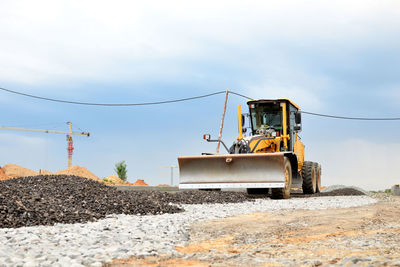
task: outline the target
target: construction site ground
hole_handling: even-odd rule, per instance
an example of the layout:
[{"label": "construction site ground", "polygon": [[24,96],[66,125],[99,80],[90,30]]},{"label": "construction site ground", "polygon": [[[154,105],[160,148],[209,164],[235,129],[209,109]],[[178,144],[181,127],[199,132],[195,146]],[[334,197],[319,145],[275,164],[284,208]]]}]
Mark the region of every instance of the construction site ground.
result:
[{"label": "construction site ground", "polygon": [[331,265],[348,266],[400,266],[400,198],[381,193],[372,197],[380,199],[378,203],[366,206],[342,209],[312,210],[299,210],[283,212],[279,214],[255,213],[196,223],[190,226],[190,241],[186,246],[176,247],[178,254],[174,254],[150,257],[135,257],[127,259],[117,259],[106,265],[111,267],[128,266],[274,266],[327,266]]}]

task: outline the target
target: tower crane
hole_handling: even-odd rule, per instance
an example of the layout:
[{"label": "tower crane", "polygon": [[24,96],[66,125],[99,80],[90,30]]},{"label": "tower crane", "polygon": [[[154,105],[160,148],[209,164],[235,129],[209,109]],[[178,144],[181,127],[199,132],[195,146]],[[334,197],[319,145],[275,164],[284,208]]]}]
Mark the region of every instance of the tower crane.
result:
[{"label": "tower crane", "polygon": [[38,132],[49,133],[62,134],[66,134],[67,136],[67,142],[68,162],[68,167],[72,167],[72,156],[74,148],[73,145],[73,141],[72,136],[75,135],[85,135],[89,137],[91,133],[87,132],[73,132],[72,129],[71,122],[67,122],[68,128],[69,128],[68,132],[66,131],[48,130],[38,129],[18,128],[14,127],[0,126],[0,130],[8,130],[23,131]]}]

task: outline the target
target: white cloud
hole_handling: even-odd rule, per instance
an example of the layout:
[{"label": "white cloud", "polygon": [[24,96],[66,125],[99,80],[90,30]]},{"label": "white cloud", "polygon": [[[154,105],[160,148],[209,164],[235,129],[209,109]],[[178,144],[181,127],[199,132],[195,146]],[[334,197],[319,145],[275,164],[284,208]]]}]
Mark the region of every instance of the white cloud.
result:
[{"label": "white cloud", "polygon": [[279,66],[279,62],[273,67],[269,67],[265,72],[266,79],[261,81],[258,83],[249,83],[244,85],[245,90],[247,95],[256,99],[263,99],[288,98],[295,102],[304,110],[312,110],[316,111],[323,107],[323,100],[321,97],[326,96],[326,92],[330,89],[331,86],[328,78],[315,76],[310,76],[306,73],[296,68],[295,63],[293,67],[288,64]]},{"label": "white cloud", "polygon": [[218,60],[221,50],[225,47],[235,47],[236,50],[247,51],[258,49],[261,53],[269,48],[263,44],[268,43],[277,45],[316,46],[320,44],[341,45],[361,44],[370,42],[381,43],[388,40],[384,38],[376,38],[376,33],[391,36],[396,33],[399,26],[399,4],[395,1],[339,1],[331,2],[309,1],[304,2],[290,1],[255,1],[250,4],[240,1],[204,1],[200,2],[184,1],[156,1],[152,2],[128,1],[43,1],[3,1],[0,5],[0,59],[2,63],[0,70],[0,76],[3,82],[15,82],[32,84],[55,83],[61,81],[81,80],[90,81],[113,81],[121,79],[138,80],[156,76],[160,77],[177,76],[187,71],[187,67],[176,63],[182,59],[201,59]]},{"label": "white cloud", "polygon": [[4,133],[0,133],[0,147],[2,147],[2,153],[0,153],[0,167],[8,163],[18,164],[28,168],[34,169],[39,168],[46,168],[50,159],[49,156],[50,145],[50,141],[43,137],[39,137],[29,136],[25,134],[16,132],[15,134],[7,133],[4,130]]},{"label": "white cloud", "polygon": [[323,185],[341,184],[358,186],[368,190],[373,190],[389,188],[393,185],[400,183],[400,175],[397,168],[400,161],[400,154],[395,152],[400,150],[400,143],[381,144],[373,140],[353,139],[350,139],[337,142],[328,142],[321,144],[309,144],[309,148],[306,152],[306,159],[322,163],[323,173]]}]

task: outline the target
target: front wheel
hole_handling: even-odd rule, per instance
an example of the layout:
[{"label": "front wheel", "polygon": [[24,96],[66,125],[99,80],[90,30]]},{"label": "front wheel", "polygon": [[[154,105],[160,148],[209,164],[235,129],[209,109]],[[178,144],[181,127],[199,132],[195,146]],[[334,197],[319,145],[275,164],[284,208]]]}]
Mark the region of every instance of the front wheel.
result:
[{"label": "front wheel", "polygon": [[285,187],[283,188],[272,188],[271,192],[272,192],[271,198],[276,199],[286,199],[290,198],[290,194],[292,182],[292,169],[291,164],[289,159],[285,157],[284,160],[285,180]]}]

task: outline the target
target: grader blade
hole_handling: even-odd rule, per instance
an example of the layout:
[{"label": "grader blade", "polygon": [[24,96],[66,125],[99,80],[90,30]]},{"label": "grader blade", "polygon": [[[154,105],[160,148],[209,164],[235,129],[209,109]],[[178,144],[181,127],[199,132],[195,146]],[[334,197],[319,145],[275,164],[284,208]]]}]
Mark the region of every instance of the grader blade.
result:
[{"label": "grader blade", "polygon": [[179,188],[184,189],[202,189],[225,188],[284,188],[285,184],[284,165],[284,153],[255,153],[253,154],[226,154],[212,155],[190,156],[184,156],[178,157],[180,175]]}]

